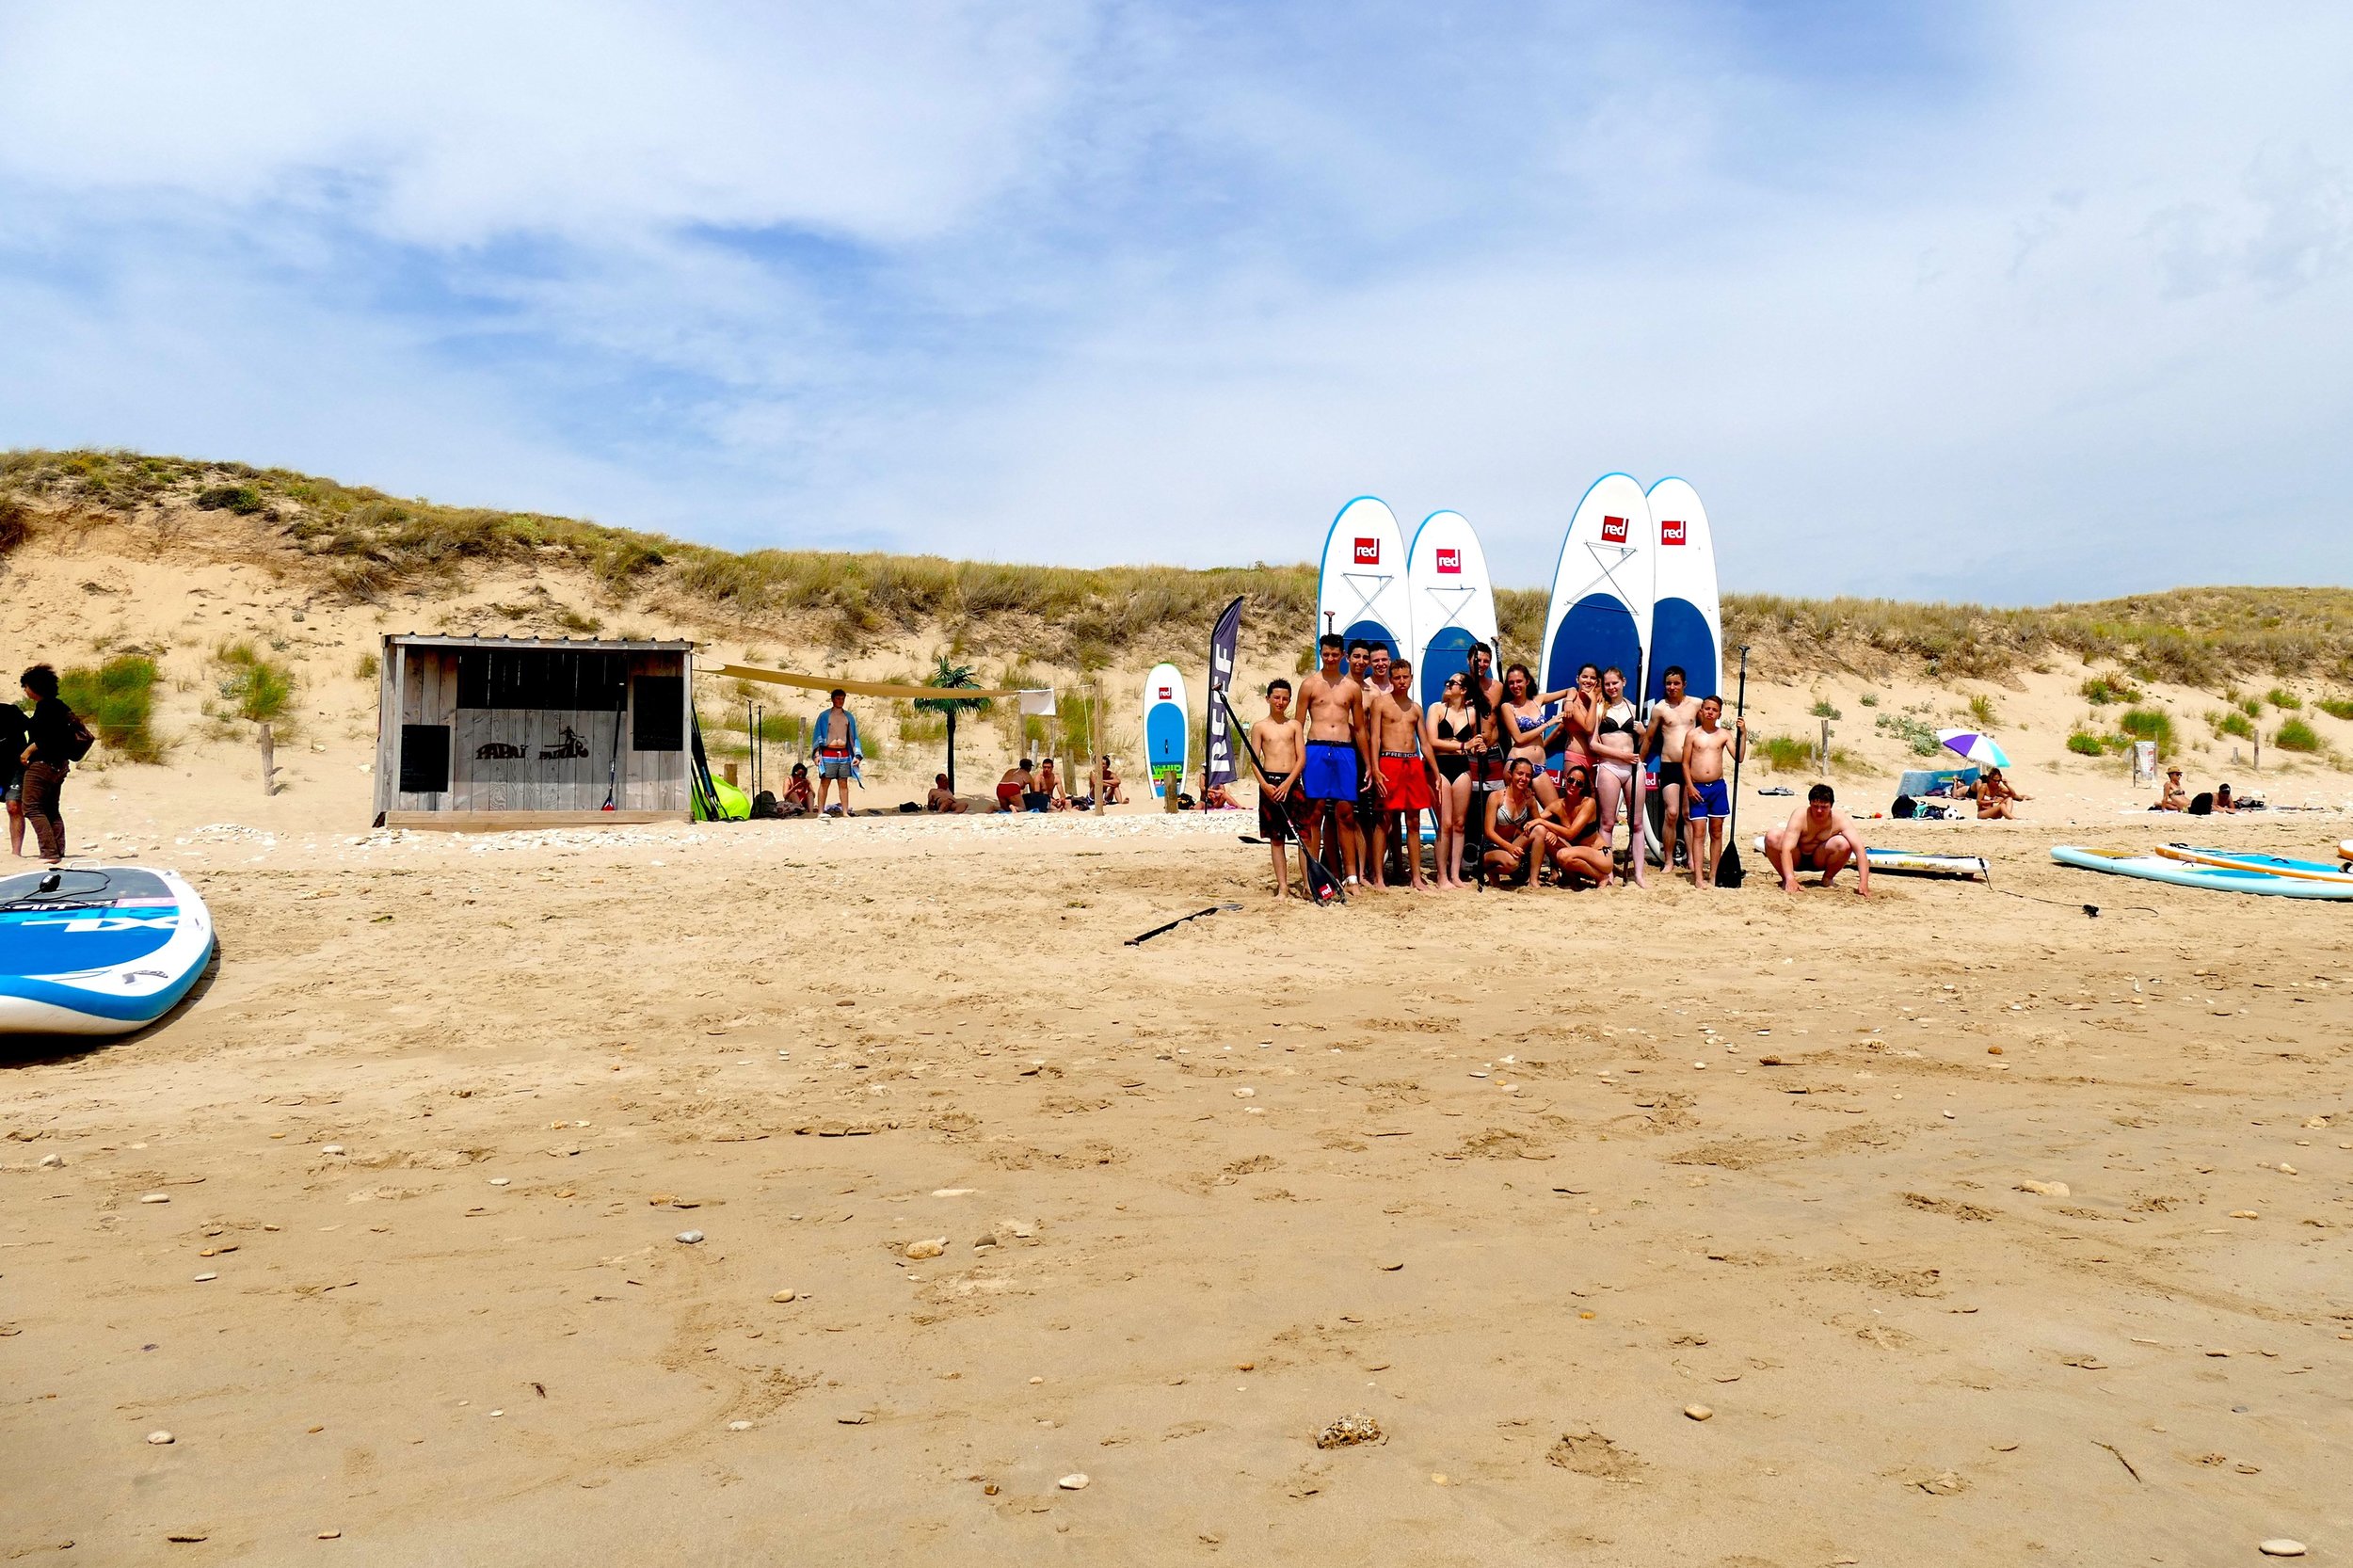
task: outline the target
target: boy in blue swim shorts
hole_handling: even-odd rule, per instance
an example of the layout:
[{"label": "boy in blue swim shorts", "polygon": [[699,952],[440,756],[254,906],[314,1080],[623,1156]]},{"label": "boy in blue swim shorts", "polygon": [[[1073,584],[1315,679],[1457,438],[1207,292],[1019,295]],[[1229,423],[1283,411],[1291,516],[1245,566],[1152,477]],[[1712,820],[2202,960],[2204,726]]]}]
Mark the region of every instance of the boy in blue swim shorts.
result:
[{"label": "boy in blue swim shorts", "polygon": [[1689,828],[1688,853],[1695,888],[1712,887],[1723,850],[1732,800],[1724,778],[1726,751],[1737,759],[1745,753],[1745,719],[1737,721],[1734,731],[1721,728],[1721,700],[1712,695],[1700,701],[1697,722],[1686,734],[1683,770]]},{"label": "boy in blue swim shorts", "polygon": [[1328,867],[1334,863],[1323,824],[1328,813],[1348,862],[1340,871],[1350,885],[1359,882],[1361,840],[1356,830],[1356,803],[1362,769],[1363,690],[1344,661],[1346,639],[1328,632],[1319,639],[1320,668],[1303,680],[1300,695],[1305,721],[1305,741],[1297,794],[1303,799],[1303,843]]}]

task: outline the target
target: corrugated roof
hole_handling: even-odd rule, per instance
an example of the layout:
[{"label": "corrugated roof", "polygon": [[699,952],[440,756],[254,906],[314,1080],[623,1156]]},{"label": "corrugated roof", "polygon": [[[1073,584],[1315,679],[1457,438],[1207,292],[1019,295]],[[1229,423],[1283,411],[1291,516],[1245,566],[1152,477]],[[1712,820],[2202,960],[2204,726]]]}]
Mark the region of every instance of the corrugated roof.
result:
[{"label": "corrugated roof", "polygon": [[688,640],[628,640],[587,638],[555,638],[477,635],[406,634],[387,634],[384,639],[386,647],[493,648],[645,652],[658,651],[690,653],[696,645]]}]

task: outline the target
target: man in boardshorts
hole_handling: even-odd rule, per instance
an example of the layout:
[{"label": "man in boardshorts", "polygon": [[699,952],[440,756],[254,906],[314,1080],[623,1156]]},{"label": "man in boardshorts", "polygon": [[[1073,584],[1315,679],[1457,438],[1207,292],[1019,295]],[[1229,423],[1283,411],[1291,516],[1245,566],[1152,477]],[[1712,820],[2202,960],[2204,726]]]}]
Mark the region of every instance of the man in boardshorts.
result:
[{"label": "man in boardshorts", "polygon": [[1391,686],[1371,696],[1366,706],[1367,724],[1377,756],[1373,785],[1376,795],[1367,866],[1372,887],[1385,887],[1385,847],[1395,820],[1402,818],[1397,838],[1412,890],[1426,890],[1419,850],[1419,812],[1435,809],[1431,763],[1423,744],[1423,714],[1410,698],[1412,664],[1401,656],[1390,663]]},{"label": "man in boardshorts", "polygon": [[838,687],[829,693],[829,707],[820,712],[811,729],[819,764],[815,812],[822,819],[825,817],[828,790],[839,787],[838,813],[848,816],[850,783],[858,777],[858,763],[862,755],[856,719],[846,709],[846,691]]},{"label": "man in boardshorts", "polygon": [[[1274,897],[1281,900],[1289,891],[1289,855],[1286,845],[1301,837],[1298,817],[1304,803],[1295,791],[1302,756],[1301,727],[1289,711],[1292,690],[1289,680],[1278,677],[1267,686],[1268,715],[1252,726],[1249,737],[1252,756],[1260,771],[1257,807],[1260,836],[1270,843],[1275,881]],[[1300,881],[1303,899],[1311,895],[1303,847]]]},{"label": "man in boardshorts", "polygon": [[1685,734],[1683,781],[1689,832],[1687,849],[1695,888],[1712,888],[1723,850],[1731,809],[1730,793],[1724,777],[1726,751],[1737,759],[1745,749],[1745,719],[1738,720],[1733,731],[1720,728],[1722,705],[1720,696],[1711,696],[1699,701],[1697,721]]},{"label": "man in boardshorts", "polygon": [[1868,898],[1869,873],[1866,845],[1853,822],[1834,806],[1834,792],[1829,784],[1819,782],[1811,788],[1806,805],[1797,809],[1784,824],[1769,831],[1765,840],[1768,858],[1781,877],[1785,892],[1798,892],[1797,875],[1801,870],[1819,872],[1821,887],[1829,887],[1838,872],[1851,862],[1857,870],[1857,895]]},{"label": "man in boardshorts", "polygon": [[[1302,842],[1330,867],[1330,842],[1336,837],[1351,861],[1341,872],[1351,886],[1359,881],[1354,857],[1362,849],[1356,836],[1358,787],[1362,772],[1362,687],[1343,661],[1346,640],[1334,632],[1319,638],[1320,668],[1304,680],[1300,696],[1305,711],[1305,739],[1298,791],[1306,804]],[[1327,814],[1333,823],[1328,831],[1323,824]]]}]

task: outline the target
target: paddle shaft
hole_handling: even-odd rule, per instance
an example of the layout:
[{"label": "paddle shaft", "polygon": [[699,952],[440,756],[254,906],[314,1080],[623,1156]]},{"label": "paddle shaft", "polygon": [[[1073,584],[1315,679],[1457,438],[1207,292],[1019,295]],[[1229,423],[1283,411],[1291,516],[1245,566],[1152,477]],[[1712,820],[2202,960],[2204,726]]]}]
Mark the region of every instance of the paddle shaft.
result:
[{"label": "paddle shaft", "polygon": [[[1212,694],[1220,706],[1225,709],[1234,736],[1248,758],[1262,788],[1267,786],[1267,771],[1249,740],[1247,731],[1241,724],[1223,690],[1216,690]],[[1293,834],[1304,858],[1312,862],[1333,885],[1340,902],[1347,902],[1344,887],[1318,856],[1309,851],[1305,840]]]},{"label": "paddle shaft", "polygon": [[1734,744],[1735,760],[1730,821],[1728,825],[1725,856],[1737,864],[1737,818],[1741,768],[1745,748],[1744,736],[1737,725],[1745,719],[1746,666],[1750,647],[1741,645],[1737,702],[1737,723]]}]

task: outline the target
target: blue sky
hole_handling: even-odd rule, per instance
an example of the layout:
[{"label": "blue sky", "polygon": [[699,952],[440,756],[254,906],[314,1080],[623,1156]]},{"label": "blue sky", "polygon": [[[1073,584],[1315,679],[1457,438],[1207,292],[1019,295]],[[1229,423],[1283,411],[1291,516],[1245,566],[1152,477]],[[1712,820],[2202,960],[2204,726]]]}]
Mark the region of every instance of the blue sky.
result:
[{"label": "blue sky", "polygon": [[514,3],[495,7],[28,4],[0,11],[0,444],[125,446],[296,467],[438,500],[569,512],[726,544],[872,547],[1055,562],[1305,560],[1350,496],[1381,494],[1405,521],[1451,506],[1478,525],[1501,582],[1544,584],[1576,500],[1602,471],[1690,477],[1715,518],[1727,587],[2046,601],[2197,582],[2346,582],[2353,572],[2353,13],[2342,6],[1657,4],[1643,8],[1085,4],[645,7]]}]

